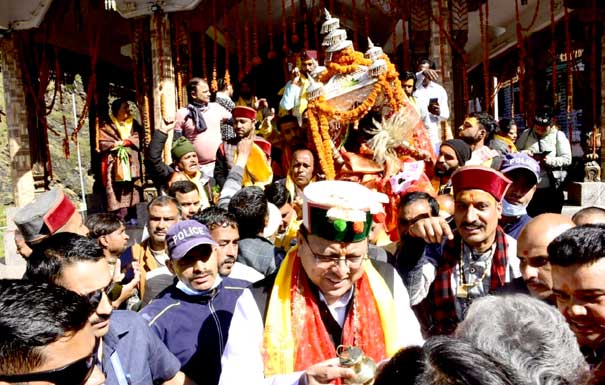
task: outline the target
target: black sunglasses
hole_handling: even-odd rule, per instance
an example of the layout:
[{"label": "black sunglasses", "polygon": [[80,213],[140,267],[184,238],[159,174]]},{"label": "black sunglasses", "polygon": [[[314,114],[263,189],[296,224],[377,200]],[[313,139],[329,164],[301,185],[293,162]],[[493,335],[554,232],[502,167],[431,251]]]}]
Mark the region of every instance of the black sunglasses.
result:
[{"label": "black sunglasses", "polygon": [[118,283],[112,281],[107,287],[100,289],[94,291],[86,295],[89,302],[94,309],[96,309],[101,301],[103,293],[106,294],[110,302],[116,301],[120,297],[122,290],[122,285]]},{"label": "black sunglasses", "polygon": [[0,381],[11,383],[24,383],[36,381],[47,382],[59,385],[81,385],[85,383],[91,375],[97,360],[97,354],[99,339],[97,338],[91,354],[60,368],[39,372],[25,374],[9,375],[0,375]]}]

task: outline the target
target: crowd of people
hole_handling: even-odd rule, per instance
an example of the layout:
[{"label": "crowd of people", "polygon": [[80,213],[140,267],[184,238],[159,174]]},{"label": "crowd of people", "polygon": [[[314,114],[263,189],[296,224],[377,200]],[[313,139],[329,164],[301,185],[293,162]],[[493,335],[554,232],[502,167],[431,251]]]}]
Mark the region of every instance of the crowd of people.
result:
[{"label": "crowd of people", "polygon": [[[355,181],[325,180],[305,115],[307,89],[321,70],[312,54],[306,52],[293,70],[276,110],[246,89],[233,101],[233,86],[223,80],[213,98],[206,80],[193,77],[187,85],[188,105],[177,112],[176,123],[154,131],[148,154],[140,154],[140,130],[125,99],[115,99],[98,139],[106,197],[106,212],[89,215],[85,220],[62,190],[50,190],[16,212],[19,251],[28,263],[23,280],[0,280],[0,383],[102,384],[196,384],[200,385],[369,383],[361,380],[360,363],[375,362],[375,384],[605,384],[605,209],[586,207],[572,217],[562,215],[562,175],[571,162],[570,142],[554,121],[552,109],[540,108],[527,130],[520,133],[514,120],[495,120],[486,113],[469,114],[451,139],[439,133],[449,115],[447,95],[429,61],[422,61],[417,71],[402,74],[403,92],[424,124],[436,155],[423,174],[395,197],[397,225],[394,238],[384,229],[385,207],[393,198]],[[159,195],[148,203],[143,237],[132,242],[127,231],[138,220],[134,206],[141,201],[143,169],[158,187]],[[350,152],[347,141],[333,153],[335,158]]]}]

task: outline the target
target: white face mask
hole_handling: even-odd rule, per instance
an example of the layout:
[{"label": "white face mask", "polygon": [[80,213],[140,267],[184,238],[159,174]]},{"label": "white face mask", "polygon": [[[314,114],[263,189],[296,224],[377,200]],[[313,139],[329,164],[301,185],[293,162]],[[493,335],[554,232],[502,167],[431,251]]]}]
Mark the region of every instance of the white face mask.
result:
[{"label": "white face mask", "polygon": [[502,202],[502,215],[512,217],[518,217],[526,214],[527,213],[526,209],[528,205],[516,205],[509,202],[505,199],[503,199]]}]

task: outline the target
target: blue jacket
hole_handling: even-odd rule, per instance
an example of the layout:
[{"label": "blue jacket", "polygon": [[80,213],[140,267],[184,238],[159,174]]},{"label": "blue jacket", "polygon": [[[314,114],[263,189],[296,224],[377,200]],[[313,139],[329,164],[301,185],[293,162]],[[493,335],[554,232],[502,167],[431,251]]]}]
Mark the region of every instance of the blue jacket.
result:
[{"label": "blue jacket", "polygon": [[106,376],[106,385],[119,385],[127,383],[151,385],[155,383],[161,383],[173,378],[180,369],[179,362],[174,356],[161,342],[155,334],[146,327],[145,322],[138,314],[128,311],[114,310],[111,316],[109,330],[103,338],[103,356],[101,364],[102,370]]},{"label": "blue jacket", "polygon": [[218,385],[221,369],[221,357],[226,343],[232,316],[237,300],[249,282],[226,277],[209,295],[190,296],[177,288],[175,283],[170,286],[141,311],[143,318],[148,321],[150,327],[180,361],[182,371],[199,385]]}]

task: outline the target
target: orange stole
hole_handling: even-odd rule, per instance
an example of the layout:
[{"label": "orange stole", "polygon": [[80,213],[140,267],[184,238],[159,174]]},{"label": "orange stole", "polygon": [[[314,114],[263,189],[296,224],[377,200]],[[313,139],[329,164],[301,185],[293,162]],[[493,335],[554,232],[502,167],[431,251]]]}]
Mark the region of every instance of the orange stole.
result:
[{"label": "orange stole", "polygon": [[[303,269],[295,246],[290,250],[279,271],[269,301],[262,350],[265,367],[265,376],[292,372],[305,369],[311,365],[336,356],[336,349],[320,317],[317,300],[310,290],[308,279]],[[366,273],[355,284],[355,293],[343,330],[343,343],[356,345],[363,349],[366,354],[375,359],[381,360],[393,354],[399,349],[397,328],[394,317],[394,304],[392,299],[377,303],[375,299],[389,295],[389,289],[368,260],[365,264]]]},{"label": "orange stole", "polygon": [[[332,341],[322,320],[319,312],[318,299],[312,294],[307,276],[302,269],[300,258],[297,258],[293,270],[294,276],[297,277],[293,292],[303,297],[303,301],[294,300],[293,317],[301,316],[301,327],[295,335],[299,336],[295,349],[295,371],[301,371],[316,363],[335,357],[336,347]],[[387,358],[383,329],[380,327],[381,321],[366,273],[355,283],[355,294],[352,299],[353,303],[347,314],[343,328],[342,337],[342,344],[356,346],[362,349],[366,355],[378,362]],[[297,303],[306,306],[306,311],[299,311]]]}]

